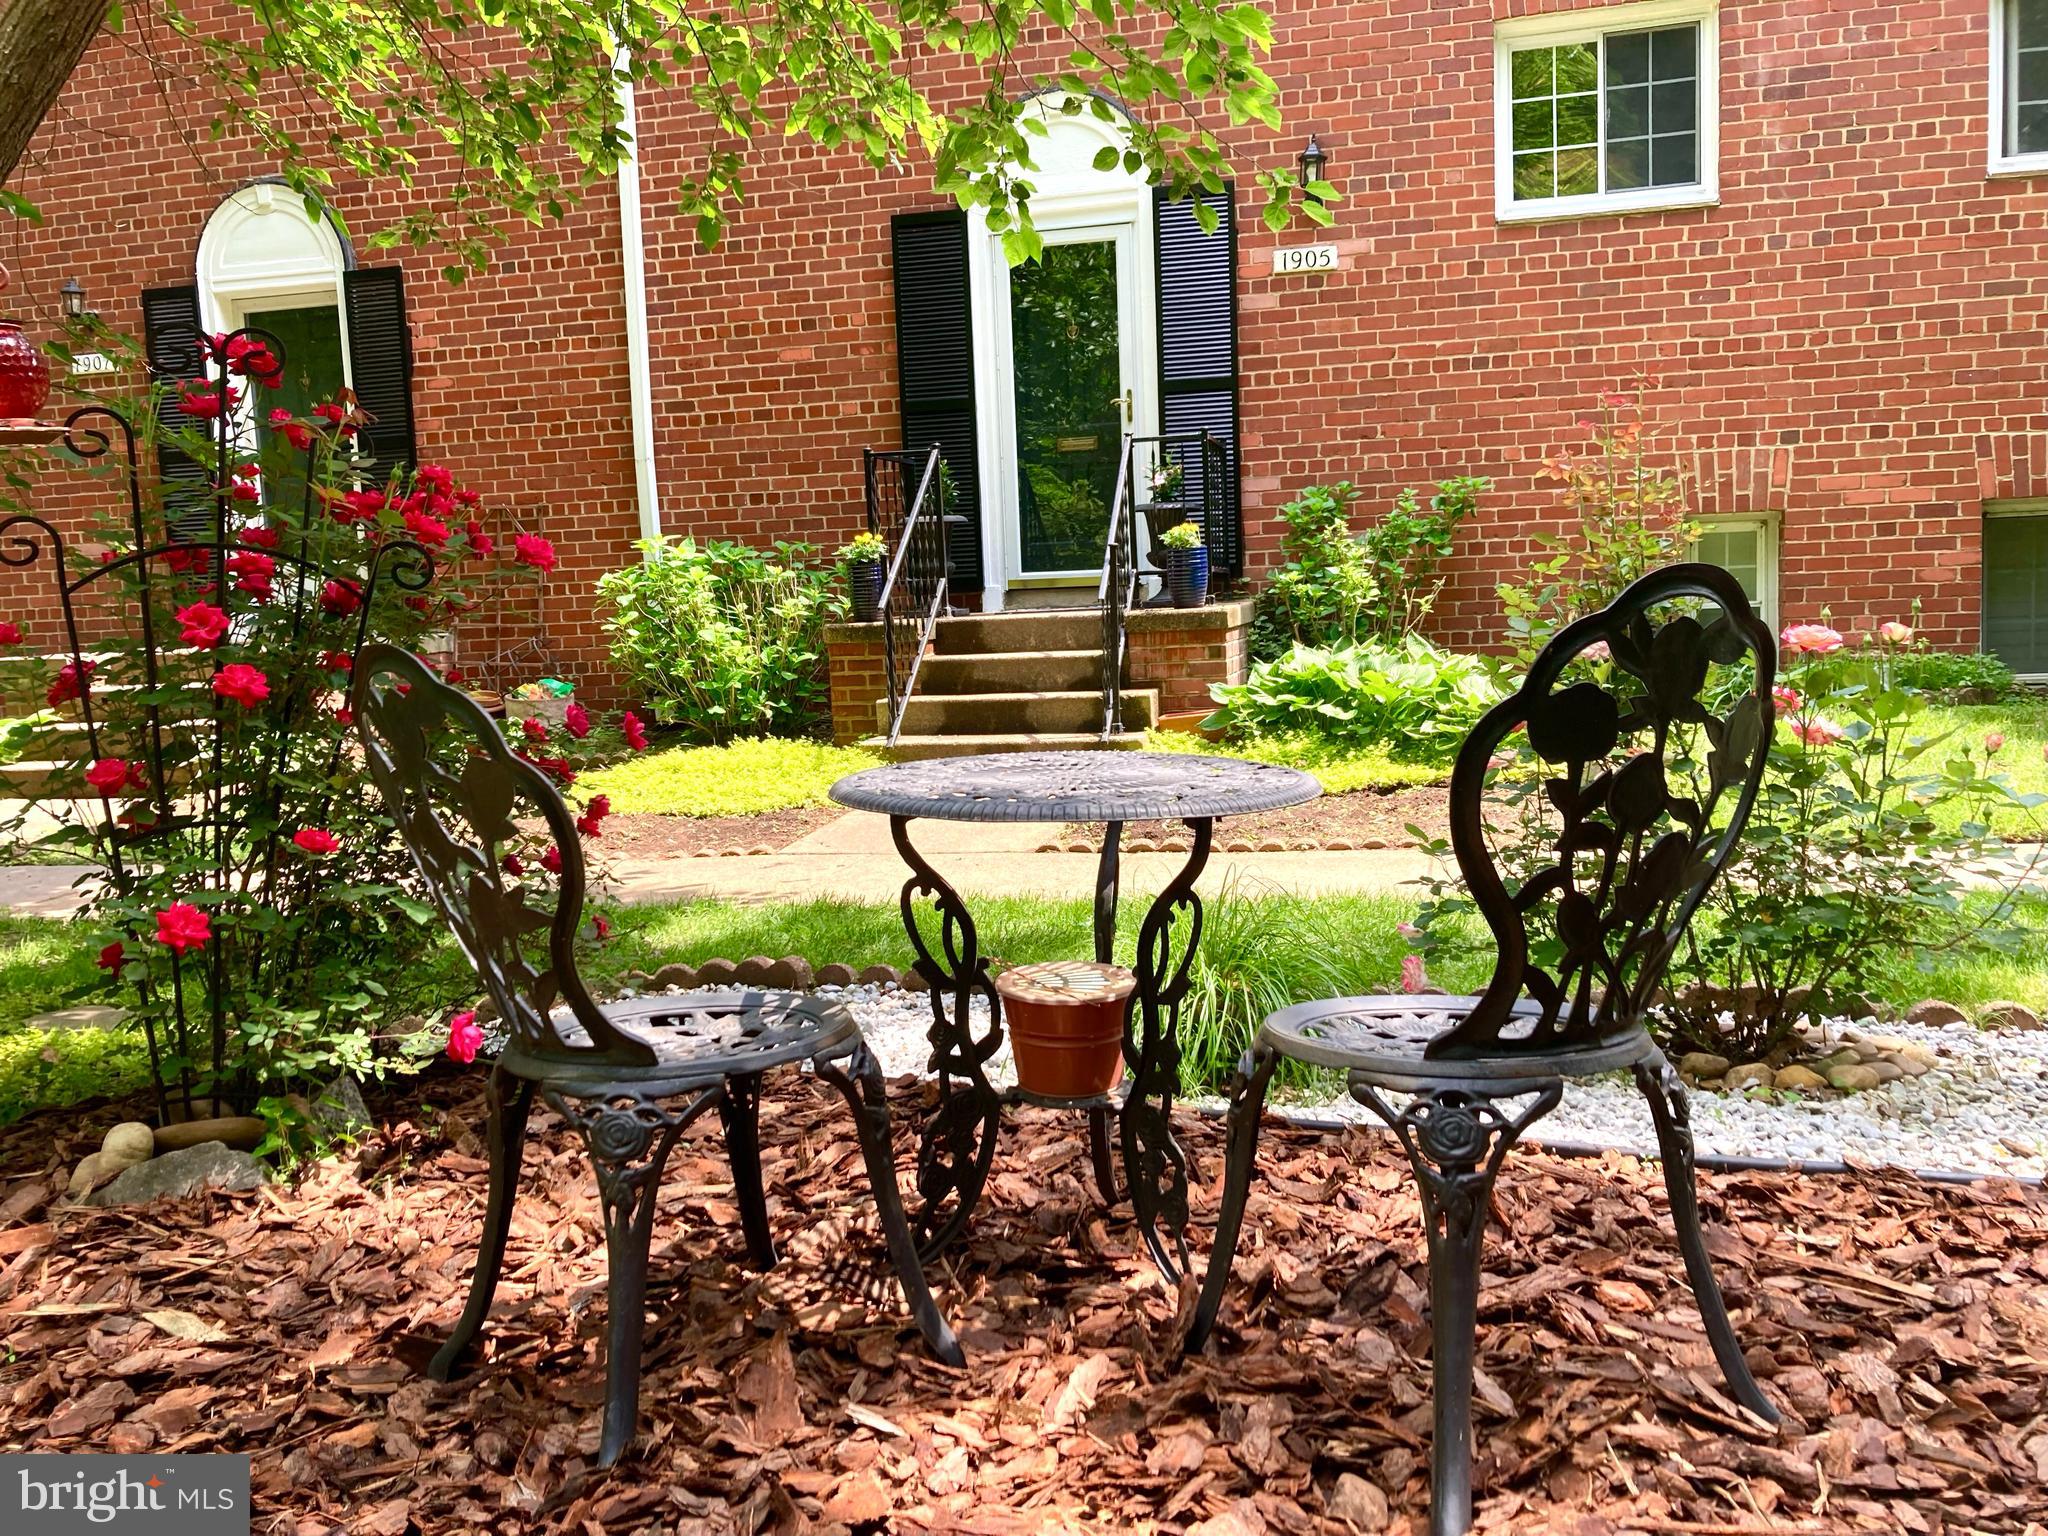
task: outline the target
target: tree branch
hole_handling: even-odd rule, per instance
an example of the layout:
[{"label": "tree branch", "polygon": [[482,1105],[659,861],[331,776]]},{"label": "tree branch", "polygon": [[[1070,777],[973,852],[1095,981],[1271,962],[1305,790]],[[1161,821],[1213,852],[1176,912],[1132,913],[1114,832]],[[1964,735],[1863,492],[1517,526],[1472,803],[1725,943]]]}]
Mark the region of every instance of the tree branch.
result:
[{"label": "tree branch", "polygon": [[106,0],[9,0],[0,12],[0,186],[11,176],[34,134],[104,22],[110,7]]}]

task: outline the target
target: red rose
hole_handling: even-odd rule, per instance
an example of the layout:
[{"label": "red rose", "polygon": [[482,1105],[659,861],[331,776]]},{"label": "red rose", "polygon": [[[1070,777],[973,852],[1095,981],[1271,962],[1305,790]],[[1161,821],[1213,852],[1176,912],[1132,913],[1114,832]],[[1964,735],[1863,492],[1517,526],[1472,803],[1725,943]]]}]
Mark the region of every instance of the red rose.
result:
[{"label": "red rose", "polygon": [[564,722],[565,728],[572,737],[578,740],[586,739],[591,729],[591,719],[582,704],[572,701],[566,706]]},{"label": "red rose", "polygon": [[252,665],[236,662],[222,667],[215,675],[212,685],[214,693],[223,698],[232,700],[248,708],[254,708],[269,696],[269,687],[266,675]]},{"label": "red rose", "polygon": [[620,726],[623,735],[629,747],[635,751],[644,750],[648,744],[648,740],[643,723],[635,713],[629,710],[622,714]]},{"label": "red rose", "polygon": [[522,731],[527,741],[538,744],[547,741],[548,731],[545,723],[538,718],[529,716],[521,720]]},{"label": "red rose", "polygon": [[600,836],[603,821],[612,812],[608,795],[600,794],[592,798],[583,814],[577,818],[576,825],[581,834],[591,837]]},{"label": "red rose", "polygon": [[290,411],[280,407],[271,410],[268,419],[271,426],[278,431],[296,448],[302,451],[310,447],[313,440],[312,428],[295,419]]},{"label": "red rose", "polygon": [[119,940],[104,946],[99,953],[96,964],[111,975],[118,977],[125,958],[124,946]]},{"label": "red rose", "polygon": [[516,878],[524,874],[526,866],[516,853],[509,852],[504,855],[501,866],[505,874]]},{"label": "red rose", "polygon": [[336,706],[333,714],[334,718],[341,727],[346,728],[352,724],[353,718],[352,710],[346,705]]},{"label": "red rose", "polygon": [[558,847],[551,844],[540,859],[541,866],[551,873],[560,874],[562,867],[562,857]]},{"label": "red rose", "polygon": [[188,950],[203,948],[211,937],[209,917],[204,911],[188,903],[174,902],[168,907],[157,912],[157,941],[181,955]]},{"label": "red rose", "polygon": [[[221,415],[223,402],[220,390],[211,380],[191,380],[180,386],[179,408],[186,416],[200,420],[215,420]],[[224,392],[227,410],[232,410],[240,401],[240,390],[229,384]]]},{"label": "red rose", "polygon": [[186,644],[201,649],[215,648],[229,631],[229,618],[225,612],[213,604],[201,602],[177,610],[174,616],[181,629],[181,640]]},{"label": "red rose", "polygon": [[254,550],[239,550],[227,556],[226,568],[236,579],[234,585],[236,590],[249,594],[259,601],[266,601],[272,596],[276,562],[270,555]]},{"label": "red rose", "polygon": [[251,547],[266,550],[274,550],[279,547],[280,537],[277,529],[265,526],[258,526],[244,529],[240,535],[241,543]]},{"label": "red rose", "polygon": [[476,1013],[472,1010],[457,1013],[451,1017],[446,1051],[451,1058],[463,1064],[472,1063],[483,1042],[483,1031],[474,1023]]},{"label": "red rose", "polygon": [[354,583],[330,579],[324,586],[320,599],[321,608],[330,616],[341,617],[355,613],[361,607],[361,593]]},{"label": "red rose", "polygon": [[325,402],[313,407],[311,414],[336,425],[340,424],[346,419],[347,408],[337,402]]},{"label": "red rose", "polygon": [[85,776],[88,783],[105,797],[116,793],[129,783],[131,776],[131,765],[125,760],[117,758],[103,758],[95,761],[87,771]]},{"label": "red rose", "polygon": [[611,926],[607,918],[600,914],[593,916],[592,922],[597,942],[607,942],[611,935]]},{"label": "red rose", "polygon": [[547,540],[536,535],[520,534],[514,539],[515,560],[546,573],[553,572],[557,563],[557,556],[553,545]]},{"label": "red rose", "polygon": [[0,621],[0,645],[19,645],[22,641],[22,632],[18,625],[10,621]]},{"label": "red rose", "polygon": [[329,855],[338,851],[340,845],[332,833],[323,828],[304,828],[294,833],[292,841],[298,848],[309,855],[317,857]]},{"label": "red rose", "polygon": [[260,489],[253,483],[238,480],[230,487],[230,494],[233,499],[247,503],[253,503],[261,499]]},{"label": "red rose", "polygon": [[80,697],[82,692],[90,686],[91,675],[97,668],[97,662],[90,660],[79,662],[66,662],[61,668],[46,693],[46,701],[52,709]]},{"label": "red rose", "polygon": [[418,466],[415,472],[415,479],[418,484],[445,494],[451,491],[453,484],[452,473],[446,467],[436,464],[423,464]]},{"label": "red rose", "polygon": [[323,651],[318,660],[318,665],[323,671],[352,672],[352,658],[348,652],[334,650]]},{"label": "red rose", "polygon": [[431,549],[438,550],[445,545],[452,533],[446,524],[422,511],[409,511],[404,514],[404,525],[422,544]]},{"label": "red rose", "polygon": [[559,757],[537,757],[532,759],[534,764],[548,774],[562,787],[566,788],[575,781],[576,773],[566,759]]},{"label": "red rose", "polygon": [[465,523],[464,530],[471,553],[480,558],[489,558],[495,551],[495,544],[485,531],[480,521],[472,519]]}]

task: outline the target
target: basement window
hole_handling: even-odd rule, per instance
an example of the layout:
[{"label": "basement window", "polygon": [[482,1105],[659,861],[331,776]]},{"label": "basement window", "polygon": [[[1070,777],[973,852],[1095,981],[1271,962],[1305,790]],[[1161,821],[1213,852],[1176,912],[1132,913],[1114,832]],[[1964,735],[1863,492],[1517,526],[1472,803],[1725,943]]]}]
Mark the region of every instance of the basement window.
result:
[{"label": "basement window", "polygon": [[1723,568],[1736,578],[1759,618],[1775,633],[1779,626],[1778,599],[1778,520],[1773,513],[1740,516],[1712,517],[1698,520],[1699,533],[1692,554],[1697,559]]},{"label": "basement window", "polygon": [[2048,0],[1993,0],[1991,23],[1991,170],[1993,174],[2027,174],[2048,171]]},{"label": "basement window", "polygon": [[1709,205],[1718,199],[1718,35],[1716,10],[1698,0],[1645,0],[1597,12],[1522,18],[1501,23],[1495,33],[1497,216],[1504,221]]},{"label": "basement window", "polygon": [[2048,499],[1988,503],[1985,508],[1982,648],[1998,656],[2019,675],[2030,680],[2048,680]]}]

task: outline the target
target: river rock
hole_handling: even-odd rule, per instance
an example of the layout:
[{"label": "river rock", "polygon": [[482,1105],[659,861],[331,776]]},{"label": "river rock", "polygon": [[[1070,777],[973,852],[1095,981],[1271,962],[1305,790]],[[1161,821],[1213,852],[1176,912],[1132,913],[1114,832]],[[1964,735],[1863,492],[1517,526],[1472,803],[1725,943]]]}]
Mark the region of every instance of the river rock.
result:
[{"label": "river rock", "polygon": [[2013,1001],[1999,1000],[1986,1003],[1978,1012],[1977,1023],[1985,1029],[2015,1031],[2038,1031],[2044,1028],[2040,1015],[2026,1005]]},{"label": "river rock", "polygon": [[818,968],[815,973],[815,983],[820,986],[831,986],[846,987],[854,985],[858,979],[856,971],[850,966],[843,963],[833,962]]},{"label": "river rock", "polygon": [[1762,1061],[1735,1066],[1726,1072],[1723,1088],[1729,1092],[1742,1092],[1754,1087],[1774,1087],[1775,1070]]},{"label": "river rock", "polygon": [[206,1189],[247,1190],[261,1186],[266,1176],[262,1165],[250,1155],[214,1141],[159,1156],[122,1171],[113,1181],[89,1197],[88,1203],[102,1207],[138,1204],[161,1198],[186,1199]]},{"label": "river rock", "polygon": [[340,1075],[321,1090],[312,1107],[314,1120],[329,1137],[357,1137],[374,1128],[374,1122],[355,1077],[345,1073]]},{"label": "river rock", "polygon": [[96,1151],[83,1158],[74,1171],[67,1185],[67,1196],[74,1200],[83,1200],[98,1186],[107,1182],[123,1170],[120,1165],[110,1162],[103,1152]]},{"label": "river rock", "polygon": [[109,1129],[104,1137],[100,1151],[104,1160],[117,1168],[126,1168],[149,1158],[155,1154],[154,1133],[145,1122],[131,1121],[119,1123]]},{"label": "river rock", "polygon": [[267,1131],[266,1123],[258,1116],[208,1118],[159,1127],[153,1133],[155,1153],[159,1155],[184,1149],[207,1142],[218,1142],[239,1150],[251,1150],[261,1142]]},{"label": "river rock", "polygon": [[1875,1073],[1881,1081],[1895,1081],[1907,1075],[1899,1062],[1881,1057],[1866,1064],[1869,1071]]},{"label": "river rock", "polygon": [[1729,1070],[1731,1063],[1728,1058],[1706,1052],[1689,1052],[1680,1057],[1678,1065],[1680,1071],[1698,1079],[1719,1078]]},{"label": "river rock", "polygon": [[1864,1091],[1878,1087],[1882,1079],[1870,1065],[1858,1063],[1831,1066],[1825,1074],[1830,1085],[1842,1091]]},{"label": "river rock", "polygon": [[1778,1069],[1774,1076],[1773,1087],[1779,1090],[1808,1092],[1825,1089],[1830,1085],[1821,1074],[1802,1064],[1794,1064]]},{"label": "river rock", "polygon": [[1968,1023],[1968,1016],[1962,1009],[1951,1003],[1936,999],[1928,999],[1915,1004],[1906,1014],[1905,1021],[1916,1025],[1937,1027]]}]

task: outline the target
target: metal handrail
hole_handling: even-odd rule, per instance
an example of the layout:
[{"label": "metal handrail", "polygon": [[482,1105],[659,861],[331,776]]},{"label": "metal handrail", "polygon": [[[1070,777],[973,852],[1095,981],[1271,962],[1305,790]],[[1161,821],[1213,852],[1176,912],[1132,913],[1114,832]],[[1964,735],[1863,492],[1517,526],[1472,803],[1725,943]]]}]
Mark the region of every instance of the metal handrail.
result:
[{"label": "metal handrail", "polygon": [[[923,451],[863,451],[869,529],[883,536],[890,553],[879,605],[883,630],[885,675],[889,694],[888,746],[896,745],[924,657],[949,600],[945,489],[940,449],[935,445]],[[904,508],[904,475],[913,468],[920,470],[916,491],[893,526],[885,527],[882,505],[882,470],[892,479],[896,507]]]},{"label": "metal handrail", "polygon": [[1097,593],[1102,625],[1102,651],[1103,741],[1107,741],[1122,733],[1121,695],[1127,643],[1126,614],[1135,601],[1137,588],[1136,509],[1133,474],[1136,439],[1127,435],[1122,442],[1115,487],[1110,504],[1103,568]]}]

